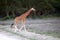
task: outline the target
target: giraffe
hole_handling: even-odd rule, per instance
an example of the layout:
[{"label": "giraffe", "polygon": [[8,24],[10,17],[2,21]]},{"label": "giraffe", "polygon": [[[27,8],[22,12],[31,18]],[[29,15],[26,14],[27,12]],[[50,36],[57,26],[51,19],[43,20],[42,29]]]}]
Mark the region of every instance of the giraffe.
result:
[{"label": "giraffe", "polygon": [[21,31],[23,27],[26,32],[25,23],[25,21],[28,15],[30,15],[31,12],[36,10],[34,8],[30,8],[28,11],[19,16],[14,19],[14,23],[15,24],[11,24],[11,28],[12,26],[13,25],[15,31],[19,29],[17,27],[19,21],[20,21],[22,25],[20,29],[18,30],[20,31]]}]

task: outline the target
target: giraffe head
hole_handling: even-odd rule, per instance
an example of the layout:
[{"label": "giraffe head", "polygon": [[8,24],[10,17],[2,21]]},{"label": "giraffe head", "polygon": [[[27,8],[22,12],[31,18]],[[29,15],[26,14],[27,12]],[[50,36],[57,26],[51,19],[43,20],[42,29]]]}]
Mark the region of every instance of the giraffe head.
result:
[{"label": "giraffe head", "polygon": [[31,10],[35,11],[34,7],[33,9],[32,7]]}]

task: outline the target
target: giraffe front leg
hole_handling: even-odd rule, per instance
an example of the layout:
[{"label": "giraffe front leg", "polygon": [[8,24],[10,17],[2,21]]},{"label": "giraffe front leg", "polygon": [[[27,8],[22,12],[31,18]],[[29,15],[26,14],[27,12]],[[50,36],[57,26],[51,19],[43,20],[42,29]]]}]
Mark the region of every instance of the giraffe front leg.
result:
[{"label": "giraffe front leg", "polygon": [[23,27],[24,25],[24,30],[27,31],[24,23]]},{"label": "giraffe front leg", "polygon": [[23,22],[24,31],[27,31],[25,25],[25,18]]},{"label": "giraffe front leg", "polygon": [[19,31],[21,31],[24,27],[24,31],[26,31],[25,25],[22,25],[22,26]]},{"label": "giraffe front leg", "polygon": [[21,28],[19,30],[20,32],[23,28],[23,27],[22,25]]},{"label": "giraffe front leg", "polygon": [[26,31],[25,24],[24,20],[23,22],[22,20],[22,28],[21,26],[20,31],[24,28],[25,32]]}]

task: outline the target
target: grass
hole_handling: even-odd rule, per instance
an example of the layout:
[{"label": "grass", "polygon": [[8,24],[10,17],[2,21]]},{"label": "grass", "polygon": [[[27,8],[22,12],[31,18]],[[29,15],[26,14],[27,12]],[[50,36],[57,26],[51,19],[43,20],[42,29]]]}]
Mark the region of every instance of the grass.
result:
[{"label": "grass", "polygon": [[60,33],[54,32],[48,32],[44,34],[46,34],[51,35],[55,37],[60,38]]},{"label": "grass", "polygon": [[12,34],[17,35],[21,37],[26,38],[32,40],[37,40],[34,38],[27,38],[27,37],[22,35],[17,32],[14,32],[10,30],[6,29],[6,27],[4,28],[0,28],[1,30],[12,33]]},{"label": "grass", "polygon": [[40,32],[37,34],[43,34],[55,37],[60,38],[60,33],[52,32]]},{"label": "grass", "polygon": [[39,32],[35,30],[31,29],[28,30],[28,31],[37,33],[38,34],[42,34],[43,36],[43,34],[55,37],[60,38],[60,32],[58,33],[59,32],[54,32],[50,31],[46,32],[39,31]]},{"label": "grass", "polygon": [[[38,34],[44,34],[55,37],[60,38],[60,31],[59,33],[57,32],[48,31],[48,32],[37,31],[34,29],[28,29],[29,32],[34,32]],[[4,31],[12,33],[16,35],[18,35],[22,37],[27,38],[27,37],[20,34],[7,29],[5,28],[7,27],[0,27],[0,29],[4,30]],[[36,40],[33,38],[29,38],[27,39]]]},{"label": "grass", "polygon": [[[34,32],[40,34],[42,34],[43,36],[43,34],[55,37],[60,38],[60,33],[54,32],[49,32],[51,31],[47,32],[41,32],[43,31],[37,32],[37,31],[33,29],[34,30],[30,29],[27,31]],[[6,29],[6,27],[2,27],[4,28],[0,28],[2,30],[13,34],[14,35],[20,36],[20,37],[29,39],[30,40],[37,40],[34,38],[29,38],[23,35],[22,35],[18,32],[16,32]]]}]

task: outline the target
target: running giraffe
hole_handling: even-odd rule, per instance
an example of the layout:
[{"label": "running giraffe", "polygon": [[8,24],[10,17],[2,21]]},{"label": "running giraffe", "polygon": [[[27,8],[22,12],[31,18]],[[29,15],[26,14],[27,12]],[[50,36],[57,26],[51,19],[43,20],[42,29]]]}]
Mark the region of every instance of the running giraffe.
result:
[{"label": "running giraffe", "polygon": [[36,10],[33,8],[30,9],[26,12],[22,14],[22,15],[15,18],[14,20],[14,24],[11,24],[11,28],[13,26],[16,32],[18,29],[17,27],[19,20],[22,24],[22,25],[20,29],[18,30],[20,31],[21,31],[23,27],[26,32],[25,23],[25,21],[28,15],[30,15],[31,12]]}]

